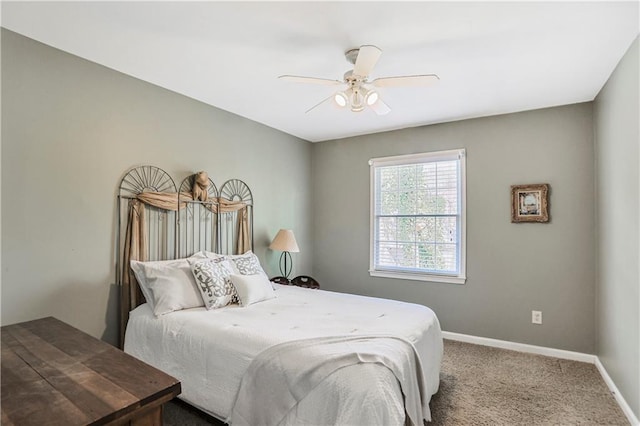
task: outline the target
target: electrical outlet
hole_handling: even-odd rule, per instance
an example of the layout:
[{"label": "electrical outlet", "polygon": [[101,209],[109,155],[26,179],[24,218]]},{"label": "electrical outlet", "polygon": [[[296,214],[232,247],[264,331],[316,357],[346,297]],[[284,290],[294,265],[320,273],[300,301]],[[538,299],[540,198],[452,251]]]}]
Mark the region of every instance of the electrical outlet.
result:
[{"label": "electrical outlet", "polygon": [[531,320],[533,324],[542,324],[542,312],[540,311],[532,311],[532,318]]}]

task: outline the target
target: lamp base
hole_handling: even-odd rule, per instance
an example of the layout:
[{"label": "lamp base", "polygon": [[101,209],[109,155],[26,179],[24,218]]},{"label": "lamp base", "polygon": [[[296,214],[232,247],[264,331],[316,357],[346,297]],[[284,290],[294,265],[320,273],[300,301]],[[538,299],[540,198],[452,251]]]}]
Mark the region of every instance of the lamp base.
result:
[{"label": "lamp base", "polygon": [[279,264],[279,266],[281,275],[288,280],[288,278],[292,271],[292,261],[291,254],[287,251],[283,251],[280,257]]}]

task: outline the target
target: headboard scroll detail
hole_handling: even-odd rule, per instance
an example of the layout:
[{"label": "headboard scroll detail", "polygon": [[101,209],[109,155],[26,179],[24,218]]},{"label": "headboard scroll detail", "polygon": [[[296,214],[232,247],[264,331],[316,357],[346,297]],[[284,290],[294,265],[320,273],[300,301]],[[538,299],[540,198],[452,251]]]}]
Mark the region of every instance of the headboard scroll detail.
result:
[{"label": "headboard scroll detail", "polygon": [[163,170],[155,166],[146,165],[134,168],[129,170],[122,179],[119,188],[121,198],[126,196],[135,197],[137,194],[148,191],[161,192],[176,192],[176,186],[174,180]]}]

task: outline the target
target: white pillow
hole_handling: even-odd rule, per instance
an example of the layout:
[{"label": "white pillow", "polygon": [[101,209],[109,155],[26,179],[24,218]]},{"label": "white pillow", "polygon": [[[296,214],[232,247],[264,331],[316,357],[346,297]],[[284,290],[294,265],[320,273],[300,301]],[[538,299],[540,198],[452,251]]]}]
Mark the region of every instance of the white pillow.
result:
[{"label": "white pillow", "polygon": [[271,299],[276,297],[276,294],[270,282],[266,276],[261,274],[249,275],[241,275],[233,274],[230,278],[237,292],[240,305],[245,307],[255,303]]},{"label": "white pillow", "polygon": [[191,271],[194,276],[204,304],[207,309],[214,309],[221,308],[229,304],[238,303],[238,297],[235,288],[230,280],[230,276],[233,272],[229,261],[223,258],[214,260],[208,259],[190,259]]},{"label": "white pillow", "polygon": [[152,311],[154,307],[153,298],[151,291],[148,286],[144,272],[143,267],[144,262],[137,261],[131,259],[130,264],[131,269],[134,273],[135,277],[147,303],[150,307]]},{"label": "white pillow", "polygon": [[132,260],[131,265],[145,298],[157,317],[174,311],[204,306],[203,300],[198,289],[187,259],[175,259],[177,260],[142,262]]},{"label": "white pillow", "polygon": [[207,251],[203,251],[205,252],[200,252],[205,254],[205,256],[211,259],[215,260],[223,258],[225,258],[225,255],[220,254],[213,252]]}]

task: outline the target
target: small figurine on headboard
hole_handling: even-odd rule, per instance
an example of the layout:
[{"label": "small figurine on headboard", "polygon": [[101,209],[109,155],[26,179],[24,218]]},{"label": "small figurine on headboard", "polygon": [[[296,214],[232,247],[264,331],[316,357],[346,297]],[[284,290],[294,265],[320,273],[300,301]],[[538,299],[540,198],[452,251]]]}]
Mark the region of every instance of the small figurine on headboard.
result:
[{"label": "small figurine on headboard", "polygon": [[196,173],[192,190],[192,195],[194,200],[204,201],[208,201],[208,188],[210,184],[209,180],[208,175],[205,171],[201,171]]}]

